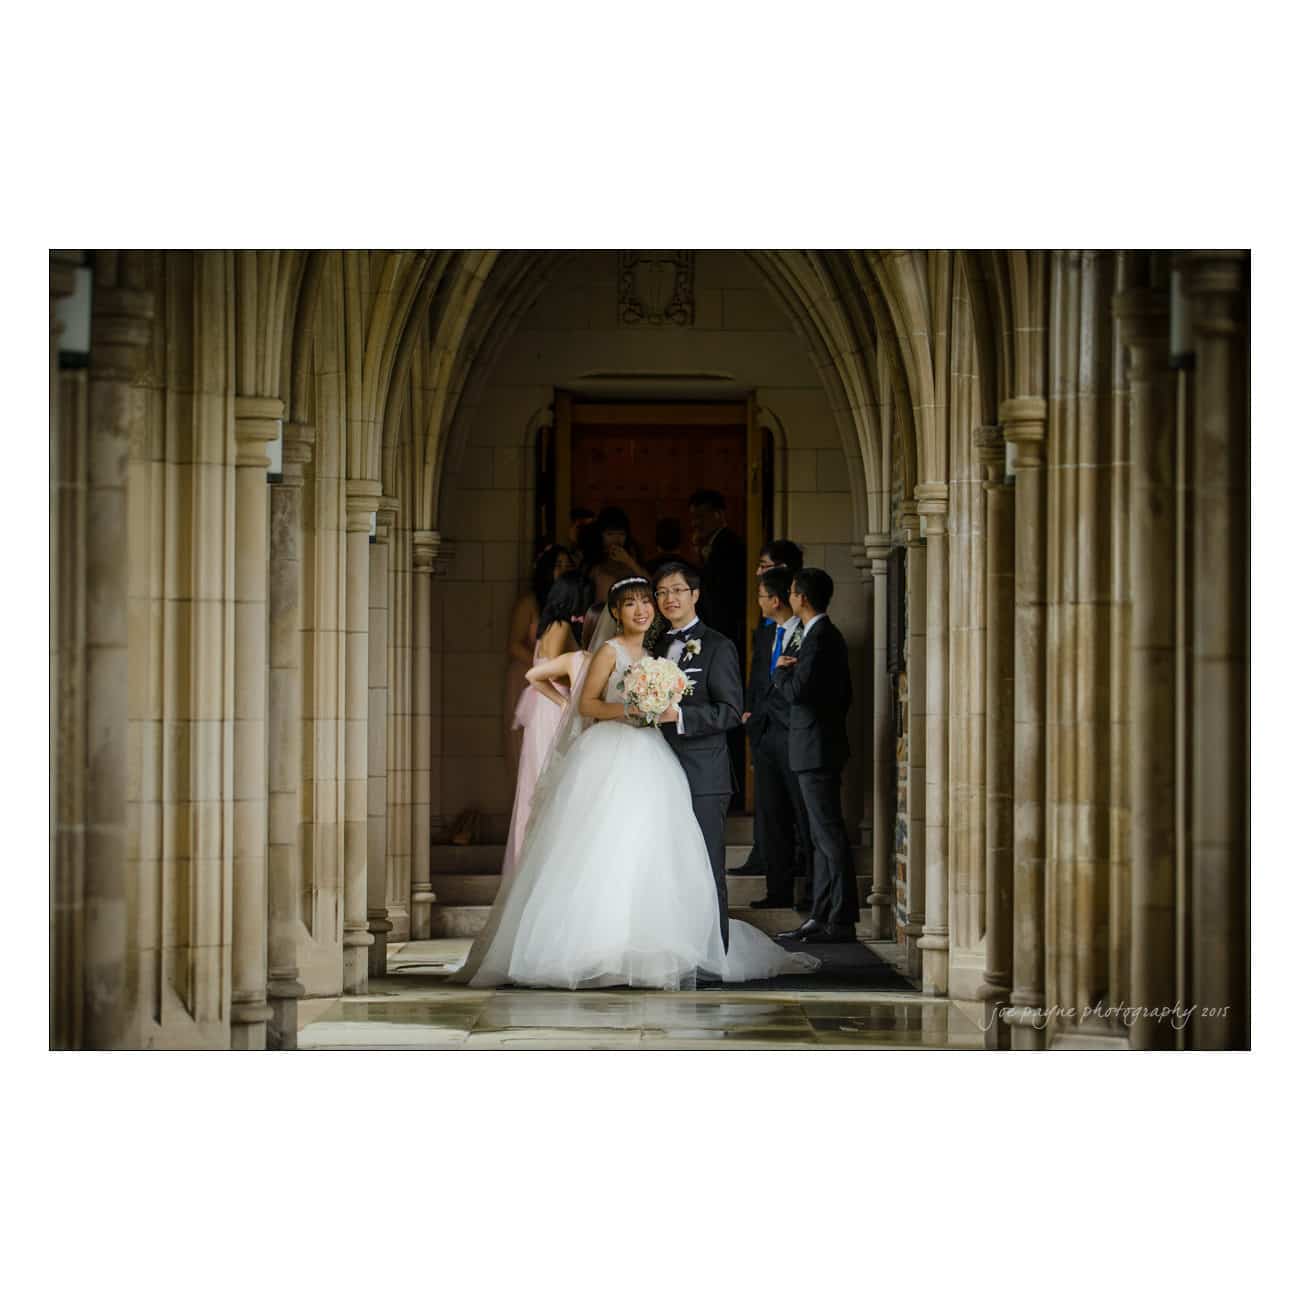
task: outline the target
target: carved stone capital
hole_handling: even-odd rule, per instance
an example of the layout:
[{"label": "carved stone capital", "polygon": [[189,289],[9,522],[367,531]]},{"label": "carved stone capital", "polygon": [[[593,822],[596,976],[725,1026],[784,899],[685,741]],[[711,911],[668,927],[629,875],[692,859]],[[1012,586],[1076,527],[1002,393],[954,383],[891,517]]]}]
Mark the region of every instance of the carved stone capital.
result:
[{"label": "carved stone capital", "polygon": [[441,542],[440,534],[434,530],[414,530],[412,536],[412,566],[415,573],[433,573],[435,560],[439,554]]},{"label": "carved stone capital", "polygon": [[923,545],[923,541],[917,504],[914,500],[908,500],[901,503],[899,512],[900,526],[903,532],[906,543],[910,546],[918,546]]},{"label": "carved stone capital", "polygon": [[1115,294],[1113,302],[1114,314],[1119,326],[1120,337],[1128,355],[1128,372],[1130,377],[1141,380],[1157,369],[1168,369],[1170,345],[1170,297],[1168,292],[1147,287],[1133,287]]},{"label": "carved stone capital", "polygon": [[1248,315],[1247,293],[1249,254],[1246,250],[1208,250],[1185,254],[1177,263],[1184,273],[1187,296],[1194,301],[1193,328],[1196,335],[1206,337],[1234,335],[1243,329]]},{"label": "carved stone capital", "polygon": [[282,464],[284,479],[289,482],[301,482],[305,465],[309,463],[314,453],[315,429],[311,426],[295,422],[286,422],[283,427]]},{"label": "carved stone capital", "polygon": [[94,291],[92,308],[90,368],[92,376],[136,382],[143,377],[148,364],[155,307],[152,291],[100,285],[96,284]]},{"label": "carved stone capital", "polygon": [[271,461],[265,447],[267,443],[275,441],[279,435],[284,406],[282,399],[274,398],[240,396],[235,398],[235,433],[237,444],[237,466],[268,468]]},{"label": "carved stone capital", "polygon": [[887,571],[888,558],[893,548],[892,538],[886,533],[864,535],[863,542],[863,548],[874,575]]},{"label": "carved stone capital", "polygon": [[926,483],[918,486],[916,490],[916,500],[917,510],[922,519],[926,536],[942,534],[945,530],[948,507],[948,489],[946,484],[936,483]]},{"label": "carved stone capital", "polygon": [[1043,444],[1046,436],[1047,406],[1045,399],[1037,397],[1018,397],[1003,400],[999,408],[999,418],[1006,440],[1016,446],[1016,470],[1042,465],[1043,461]]},{"label": "carved stone capital", "polygon": [[380,503],[377,509],[376,530],[377,541],[382,544],[388,542],[392,528],[395,524],[399,513],[400,503],[396,497],[385,496],[380,499]]},{"label": "carved stone capital", "polygon": [[370,514],[377,512],[382,496],[382,483],[376,480],[351,479],[346,482],[346,511],[348,532],[370,531]]}]

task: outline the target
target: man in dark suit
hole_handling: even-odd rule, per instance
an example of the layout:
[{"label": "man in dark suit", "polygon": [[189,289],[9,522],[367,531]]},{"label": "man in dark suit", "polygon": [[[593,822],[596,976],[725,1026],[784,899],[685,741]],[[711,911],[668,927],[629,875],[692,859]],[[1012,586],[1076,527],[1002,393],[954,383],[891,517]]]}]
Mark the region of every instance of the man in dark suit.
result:
[{"label": "man in dark suit", "polygon": [[809,838],[807,818],[797,779],[790,768],[788,732],[791,705],[773,686],[776,666],[788,640],[801,623],[789,604],[793,573],[788,568],[777,566],[765,569],[758,581],[758,602],[765,621],[756,629],[743,717],[753,753],[755,776],[755,856],[766,865],[767,895],[752,905],[757,908],[786,908],[794,906],[793,885],[797,843],[802,850]]},{"label": "man in dark suit", "polygon": [[[788,539],[774,539],[765,543],[760,553],[755,576],[760,578],[769,570],[779,566],[785,567],[791,575],[803,567],[803,551],[798,544]],[[728,868],[728,875],[749,876],[765,876],[767,871],[758,843],[757,820],[755,826],[755,841],[745,862],[737,867]],[[795,876],[808,875],[812,851],[805,838],[799,841],[799,851],[796,861]],[[765,616],[754,634],[754,643],[751,647],[751,682],[753,665],[759,662],[757,641],[761,635],[769,646],[775,634],[763,632],[772,622]],[[738,770],[743,770],[743,760],[738,766]]]},{"label": "man in dark suit", "polygon": [[718,491],[700,488],[688,500],[693,539],[701,558],[701,591],[699,614],[706,624],[728,637],[739,650],[745,622],[746,580],[746,548],[743,540],[727,526],[725,500]]},{"label": "man in dark suit", "polygon": [[703,623],[696,611],[700,600],[700,574],[688,565],[673,562],[657,570],[652,581],[659,611],[669,625],[668,635],[656,644],[656,653],[677,663],[694,687],[678,708],[671,708],[661,717],[661,732],[673,749],[688,779],[695,816],[705,839],[717,887],[720,932],[726,948],[729,934],[725,862],[725,831],[728,808],[735,786],[726,733],[739,727],[743,696],[738,654],[731,641]]},{"label": "man in dark suit", "polygon": [[[699,615],[706,624],[731,640],[739,658],[742,654],[748,586],[746,548],[743,539],[727,526],[725,498],[714,489],[699,489],[692,494],[688,503],[692,537],[701,559],[701,589]],[[743,776],[745,768],[744,734],[737,728],[728,738],[728,749],[735,772]],[[740,812],[741,800],[734,800],[733,807]]]},{"label": "man in dark suit", "polygon": [[852,696],[848,651],[843,636],[827,615],[834,588],[832,577],[822,569],[803,568],[793,578],[790,603],[802,626],[795,633],[794,653],[778,657],[774,688],[790,704],[789,765],[796,774],[807,812],[814,851],[812,914],[800,928],[777,936],[811,943],[856,942],[855,926],[859,916],[855,871],[841,804],[842,773],[850,753],[846,723]]}]

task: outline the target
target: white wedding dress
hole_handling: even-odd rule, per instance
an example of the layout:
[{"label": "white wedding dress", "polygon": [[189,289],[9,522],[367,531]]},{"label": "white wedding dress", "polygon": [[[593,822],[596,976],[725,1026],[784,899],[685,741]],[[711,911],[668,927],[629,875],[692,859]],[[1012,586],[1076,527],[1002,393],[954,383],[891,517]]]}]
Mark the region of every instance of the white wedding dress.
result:
[{"label": "white wedding dress", "polygon": [[[731,919],[728,950],[724,953],[719,926],[717,893],[705,841],[694,817],[686,775],[658,728],[602,720],[584,727],[565,754],[553,756],[511,880],[504,882],[486,929],[474,946],[458,980],[479,988],[513,984],[572,989],[621,985],[674,990],[694,987],[697,972],[731,983],[813,971],[821,963],[810,954],[789,953],[752,925]],[[617,661],[602,698],[618,702],[615,686],[632,660],[616,640]]]}]

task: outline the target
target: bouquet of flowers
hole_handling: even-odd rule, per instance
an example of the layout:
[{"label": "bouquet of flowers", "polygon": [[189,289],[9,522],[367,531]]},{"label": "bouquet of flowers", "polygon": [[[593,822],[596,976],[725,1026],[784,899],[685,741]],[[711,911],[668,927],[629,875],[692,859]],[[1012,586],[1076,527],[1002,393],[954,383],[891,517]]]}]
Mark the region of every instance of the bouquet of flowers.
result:
[{"label": "bouquet of flowers", "polygon": [[640,725],[656,725],[660,716],[670,707],[679,703],[683,697],[692,693],[694,686],[681,669],[669,660],[647,656],[630,666],[616,688],[623,696],[629,709],[636,709],[641,716],[637,720]]}]

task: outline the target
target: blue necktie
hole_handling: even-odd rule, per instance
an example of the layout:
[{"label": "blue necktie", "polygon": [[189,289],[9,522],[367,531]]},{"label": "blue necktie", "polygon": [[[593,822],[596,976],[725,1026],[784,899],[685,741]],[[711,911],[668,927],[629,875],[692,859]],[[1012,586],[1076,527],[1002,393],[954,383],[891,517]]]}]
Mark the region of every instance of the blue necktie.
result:
[{"label": "blue necktie", "polygon": [[785,630],[784,626],[778,626],[776,630],[773,649],[770,661],[769,670],[769,677],[774,674],[777,661],[781,654],[783,640]]}]

